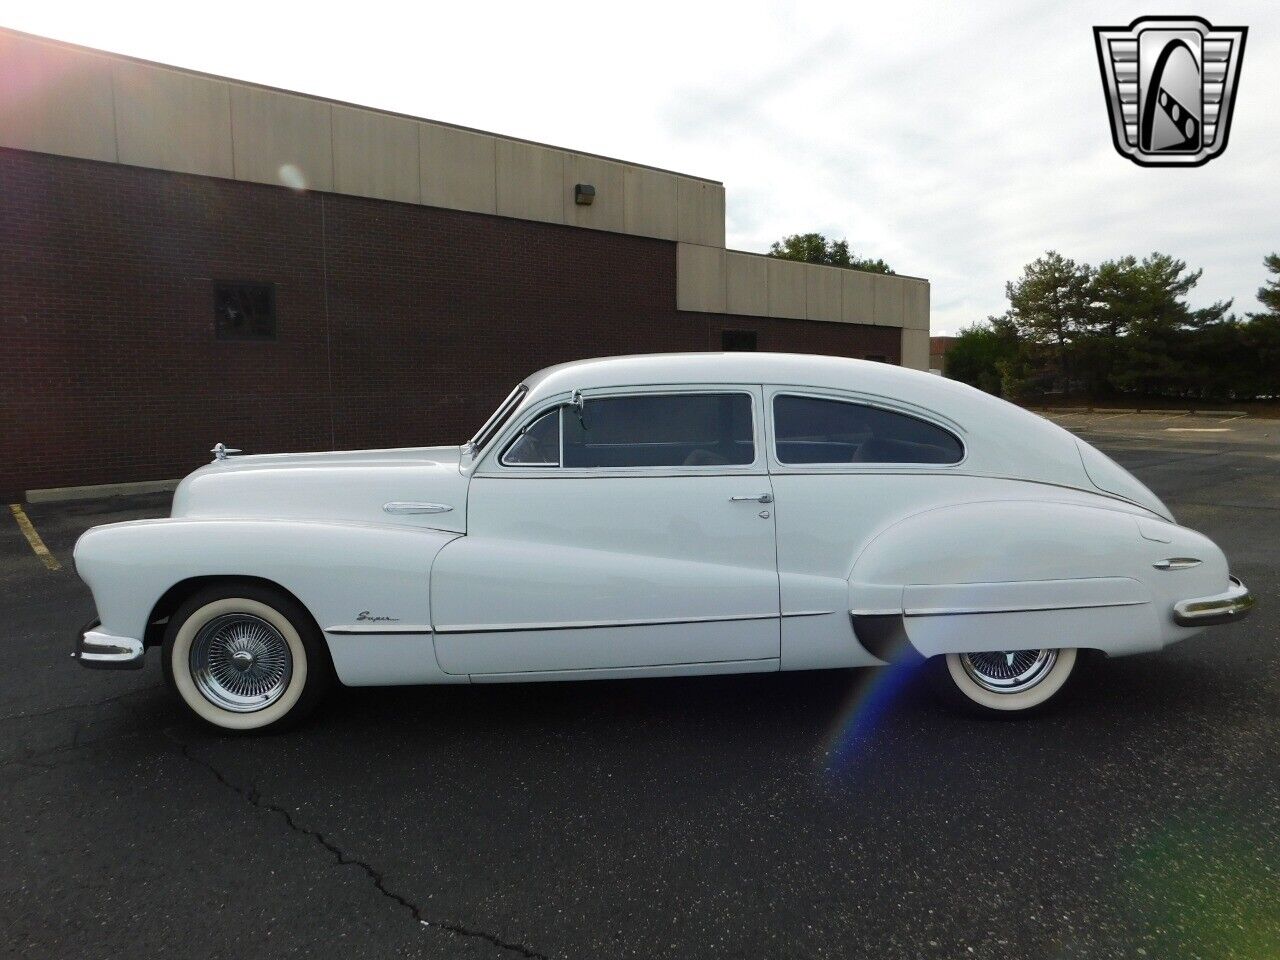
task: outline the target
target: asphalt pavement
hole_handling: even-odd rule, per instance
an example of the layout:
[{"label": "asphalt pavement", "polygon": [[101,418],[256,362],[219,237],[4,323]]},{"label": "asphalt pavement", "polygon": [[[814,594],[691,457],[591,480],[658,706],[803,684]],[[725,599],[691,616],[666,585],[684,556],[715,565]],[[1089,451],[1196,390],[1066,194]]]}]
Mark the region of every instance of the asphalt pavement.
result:
[{"label": "asphalt pavement", "polygon": [[69,565],[74,538],[93,524],[166,513],[168,495],[26,507],[60,569],[50,571],[7,515],[0,531],[0,941],[4,955],[39,957],[479,957],[1272,958],[1280,956],[1280,606],[1280,422],[1131,418],[1062,414],[1059,421],[1094,441],[1151,486],[1186,524],[1214,537],[1261,601],[1253,616],[1157,654],[1089,664],[1057,710],[1036,719],[1000,722],[958,716],[937,705],[909,671],[883,670],[647,681],[342,690],[302,730],[247,739],[224,738],[185,719],[164,688],[156,655],[141,672],[84,671],[68,657],[75,629],[93,616],[91,598]]}]

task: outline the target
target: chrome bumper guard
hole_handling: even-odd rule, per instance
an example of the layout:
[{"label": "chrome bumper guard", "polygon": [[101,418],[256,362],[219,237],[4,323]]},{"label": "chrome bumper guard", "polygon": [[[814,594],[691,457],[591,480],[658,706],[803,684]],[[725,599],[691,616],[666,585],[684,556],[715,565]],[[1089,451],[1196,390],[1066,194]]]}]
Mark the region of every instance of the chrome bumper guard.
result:
[{"label": "chrome bumper guard", "polygon": [[140,640],[114,636],[98,630],[101,621],[95,620],[81,629],[77,637],[72,656],[84,666],[97,669],[141,669],[144,664],[144,646]]},{"label": "chrome bumper guard", "polygon": [[1191,627],[1213,625],[1231,622],[1244,618],[1255,607],[1256,600],[1239,578],[1230,576],[1231,586],[1223,593],[1212,596],[1180,601],[1174,604],[1173,613],[1175,622],[1181,626]]}]

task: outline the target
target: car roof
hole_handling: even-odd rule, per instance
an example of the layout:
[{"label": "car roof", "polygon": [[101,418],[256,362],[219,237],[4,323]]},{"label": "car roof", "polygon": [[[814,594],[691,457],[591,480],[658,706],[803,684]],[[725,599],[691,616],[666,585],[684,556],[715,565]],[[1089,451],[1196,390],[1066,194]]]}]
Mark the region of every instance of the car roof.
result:
[{"label": "car roof", "polygon": [[929,386],[938,377],[882,362],[819,355],[758,352],[699,352],[688,353],[642,354],[578,360],[544,368],[525,380],[532,397],[542,397],[574,389],[592,389],[653,384],[706,383],[768,383],[865,390],[872,386],[887,388],[897,384],[907,391]]},{"label": "car roof", "polygon": [[1091,489],[1073,435],[1037,415],[960,382],[887,363],[821,355],[753,352],[706,352],[632,355],[580,360],[548,367],[527,378],[524,408],[576,389],[587,391],[615,387],[692,384],[758,384],[847,391],[867,397],[879,397],[931,413],[960,430],[967,448],[966,471],[1038,480]]}]

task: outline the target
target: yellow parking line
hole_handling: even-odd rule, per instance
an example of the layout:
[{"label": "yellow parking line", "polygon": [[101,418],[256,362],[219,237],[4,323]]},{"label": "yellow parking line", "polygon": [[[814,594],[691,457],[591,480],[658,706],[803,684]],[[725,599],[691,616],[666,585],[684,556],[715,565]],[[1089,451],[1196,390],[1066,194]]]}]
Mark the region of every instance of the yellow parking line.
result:
[{"label": "yellow parking line", "polygon": [[33,551],[50,571],[57,571],[61,569],[61,565],[48,549],[20,504],[13,503],[10,507],[18,526],[26,538]]}]

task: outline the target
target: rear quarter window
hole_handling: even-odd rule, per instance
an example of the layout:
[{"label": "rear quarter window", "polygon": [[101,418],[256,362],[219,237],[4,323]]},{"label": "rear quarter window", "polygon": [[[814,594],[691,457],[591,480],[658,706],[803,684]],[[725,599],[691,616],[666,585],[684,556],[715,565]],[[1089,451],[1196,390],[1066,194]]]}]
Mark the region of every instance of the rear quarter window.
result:
[{"label": "rear quarter window", "polygon": [[781,464],[955,464],[964,458],[962,442],[950,431],[917,417],[851,401],[786,394],[778,394],[773,404],[775,455]]}]

